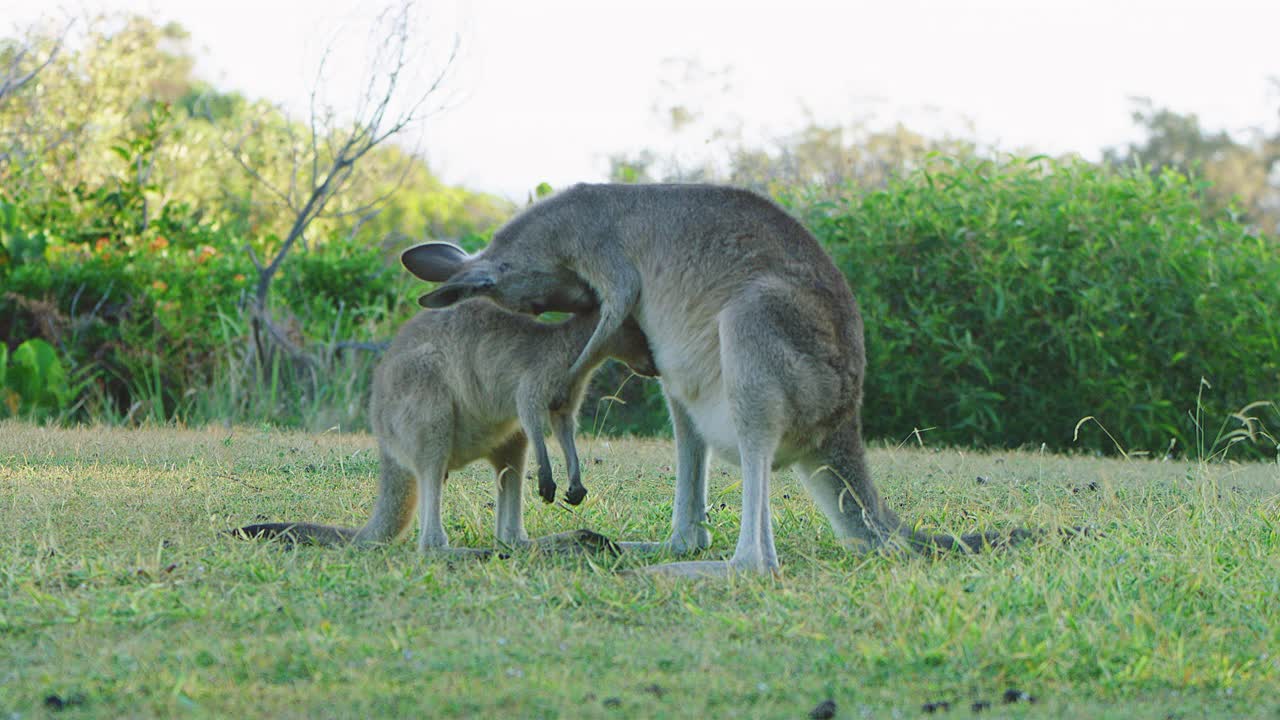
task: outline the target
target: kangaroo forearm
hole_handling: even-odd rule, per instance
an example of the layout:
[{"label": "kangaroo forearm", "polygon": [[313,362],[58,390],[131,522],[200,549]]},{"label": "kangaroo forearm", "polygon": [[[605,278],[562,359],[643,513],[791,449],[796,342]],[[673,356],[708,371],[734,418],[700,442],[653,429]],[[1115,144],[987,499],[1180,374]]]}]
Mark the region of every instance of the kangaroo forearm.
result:
[{"label": "kangaroo forearm", "polygon": [[569,482],[569,487],[565,494],[565,498],[568,503],[576,506],[585,498],[587,491],[581,480],[580,466],[575,441],[575,412],[564,411],[551,414],[551,420],[555,434],[564,454]]},{"label": "kangaroo forearm", "polygon": [[580,378],[603,357],[608,341],[617,334],[627,317],[634,311],[640,297],[640,278],[635,268],[620,258],[609,267],[584,273],[584,278],[596,290],[601,302],[599,321],[589,340],[569,370],[568,376],[571,380]]}]

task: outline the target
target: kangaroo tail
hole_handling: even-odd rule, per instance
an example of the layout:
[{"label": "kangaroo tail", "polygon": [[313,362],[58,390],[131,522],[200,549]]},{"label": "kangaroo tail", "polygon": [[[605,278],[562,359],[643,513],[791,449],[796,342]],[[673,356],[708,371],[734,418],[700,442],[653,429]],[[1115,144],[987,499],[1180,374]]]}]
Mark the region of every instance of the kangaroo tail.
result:
[{"label": "kangaroo tail", "polygon": [[[1030,540],[1043,538],[1051,534],[1051,530],[1040,528],[1024,528],[1020,527],[1007,531],[989,531],[957,535],[943,534],[933,534],[914,531],[908,531],[903,534],[909,546],[918,552],[928,555],[935,555],[954,552],[970,554],[1009,547]],[[1056,533],[1065,540],[1082,536],[1100,536],[1098,532],[1088,527],[1059,528]]]},{"label": "kangaroo tail", "polygon": [[304,544],[326,546],[346,545],[352,543],[373,544],[393,541],[403,535],[413,520],[418,488],[411,474],[383,450],[381,457],[381,470],[378,494],[372,517],[362,529],[356,529],[308,523],[266,523],[250,525],[227,531],[231,535],[244,539],[279,539],[289,544]]},{"label": "kangaroo tail", "polygon": [[253,524],[227,531],[231,535],[243,539],[279,539],[290,545],[297,544],[327,546],[344,545],[353,541],[358,531],[355,529],[307,523],[282,523]]}]

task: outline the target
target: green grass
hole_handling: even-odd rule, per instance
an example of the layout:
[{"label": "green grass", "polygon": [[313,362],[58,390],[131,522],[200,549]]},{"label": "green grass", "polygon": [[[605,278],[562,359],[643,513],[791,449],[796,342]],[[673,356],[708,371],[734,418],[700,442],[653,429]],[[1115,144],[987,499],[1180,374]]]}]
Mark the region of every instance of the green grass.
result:
[{"label": "green grass", "polygon": [[[0,423],[0,718],[44,716],[56,695],[66,717],[803,717],[822,700],[834,699],[839,718],[922,717],[924,702],[949,701],[948,717],[971,717],[974,700],[993,703],[982,717],[1280,717],[1280,472],[1275,464],[1204,464],[921,449],[877,450],[871,459],[882,490],[897,510],[929,527],[958,531],[999,526],[1091,524],[1106,535],[1066,542],[1055,539],[994,554],[933,560],[844,550],[789,471],[776,476],[772,505],[783,570],[779,576],[696,582],[621,576],[614,569],[642,564],[639,558],[568,558],[519,553],[506,560],[453,564],[417,555],[409,542],[374,550],[299,548],[232,540],[218,531],[262,518],[360,524],[372,502],[377,463],[370,436],[231,429],[47,429]],[[587,526],[619,539],[657,539],[668,531],[674,454],[667,442],[582,439],[589,499],[575,511],[542,504],[528,488],[527,523],[535,535]],[[491,544],[493,481],[484,465],[453,474],[446,495],[446,525],[456,546]],[[740,492],[733,468],[712,464],[712,557],[732,553]],[[1002,705],[1000,696],[1012,687],[1036,696],[1036,704]]]}]

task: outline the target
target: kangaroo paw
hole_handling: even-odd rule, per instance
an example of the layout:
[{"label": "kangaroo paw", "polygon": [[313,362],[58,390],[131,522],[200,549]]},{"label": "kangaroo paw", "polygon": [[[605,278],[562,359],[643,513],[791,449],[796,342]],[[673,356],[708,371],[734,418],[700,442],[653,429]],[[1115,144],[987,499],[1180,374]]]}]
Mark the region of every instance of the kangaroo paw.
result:
[{"label": "kangaroo paw", "polygon": [[554,503],[557,486],[553,478],[553,473],[549,464],[541,459],[539,459],[538,470],[538,478],[539,482],[538,486],[539,494],[545,503]]},{"label": "kangaroo paw", "polygon": [[557,486],[552,480],[540,480],[539,485],[539,495],[545,503],[554,503]]},{"label": "kangaroo paw", "polygon": [[565,501],[571,505],[576,506],[581,503],[588,493],[587,489],[582,484],[571,484],[565,494]]}]

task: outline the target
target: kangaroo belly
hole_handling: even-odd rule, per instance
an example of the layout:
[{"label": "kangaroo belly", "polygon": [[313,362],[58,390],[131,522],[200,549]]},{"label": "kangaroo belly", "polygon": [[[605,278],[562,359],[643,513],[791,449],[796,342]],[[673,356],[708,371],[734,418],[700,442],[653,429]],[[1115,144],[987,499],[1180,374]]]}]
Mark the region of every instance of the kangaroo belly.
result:
[{"label": "kangaroo belly", "polygon": [[707,388],[692,402],[682,401],[695,425],[710,450],[721,459],[737,466],[740,460],[739,441],[737,430],[727,397],[719,387],[713,390]]},{"label": "kangaroo belly", "polygon": [[476,460],[487,457],[498,447],[503,444],[521,429],[517,418],[510,417],[500,419],[484,418],[474,419],[469,423],[461,423],[454,429],[452,446],[448,462],[449,470],[458,469]]},{"label": "kangaroo belly", "polygon": [[[711,451],[719,458],[734,465],[740,464],[740,421],[749,419],[735,417],[731,400],[723,380],[722,361],[718,327],[715,323],[692,326],[667,320],[653,323],[654,330],[645,327],[665,391],[687,410],[695,426]],[[789,432],[778,439],[773,464],[775,468],[785,466],[809,455],[814,439],[812,430],[794,438]],[[820,398],[822,402],[831,403],[832,396]],[[789,378],[778,378],[784,385]]]},{"label": "kangaroo belly", "polygon": [[381,446],[397,462],[417,474],[441,470],[456,470],[487,456],[521,429],[513,408],[505,412],[486,413],[472,408],[454,406],[448,397],[435,397],[426,402],[416,402],[414,397],[407,395],[379,403],[379,410],[374,419],[374,429]]}]

